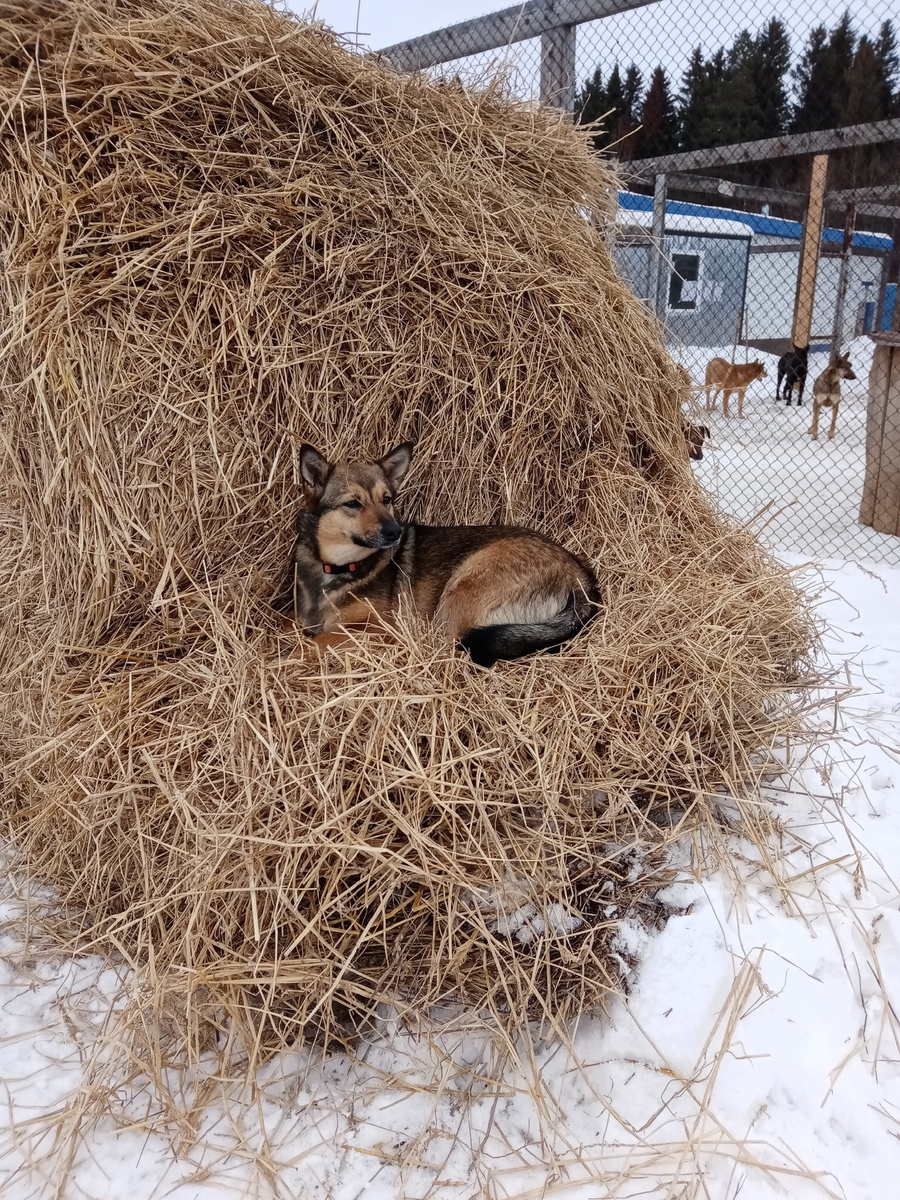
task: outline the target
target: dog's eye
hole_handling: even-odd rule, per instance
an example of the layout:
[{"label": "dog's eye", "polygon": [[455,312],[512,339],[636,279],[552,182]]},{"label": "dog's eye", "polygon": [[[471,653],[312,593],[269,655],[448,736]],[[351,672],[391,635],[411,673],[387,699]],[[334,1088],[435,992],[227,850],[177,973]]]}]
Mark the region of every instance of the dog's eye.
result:
[{"label": "dog's eye", "polygon": [[355,510],[361,509],[362,505],[361,502],[355,499],[352,499],[342,503],[344,507]]},{"label": "dog's eye", "polygon": [[393,497],[387,494],[383,499],[383,504],[386,508],[393,504]]}]

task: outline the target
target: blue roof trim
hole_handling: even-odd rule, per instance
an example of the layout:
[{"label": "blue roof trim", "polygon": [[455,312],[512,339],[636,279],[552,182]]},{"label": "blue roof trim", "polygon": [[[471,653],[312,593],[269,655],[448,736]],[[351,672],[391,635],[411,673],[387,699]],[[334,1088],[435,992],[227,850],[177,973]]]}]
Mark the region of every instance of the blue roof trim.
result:
[{"label": "blue roof trim", "polygon": [[[796,240],[801,238],[802,226],[800,222],[730,209],[669,200],[665,206],[668,214],[698,217],[710,217],[743,223],[753,229],[754,233]],[[852,246],[889,251],[892,247],[892,240],[889,236],[866,232],[855,232]],[[637,211],[652,211],[653,204],[652,197],[625,191],[619,191],[619,204],[621,208]],[[822,242],[843,242],[843,230],[825,227],[822,234]]]}]

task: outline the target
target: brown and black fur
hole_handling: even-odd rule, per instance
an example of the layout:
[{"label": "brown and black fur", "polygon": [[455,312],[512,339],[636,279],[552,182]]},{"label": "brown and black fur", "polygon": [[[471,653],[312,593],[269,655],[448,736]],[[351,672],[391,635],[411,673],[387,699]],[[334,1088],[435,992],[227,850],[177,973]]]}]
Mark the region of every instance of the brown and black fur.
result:
[{"label": "brown and black fur", "polygon": [[465,648],[476,663],[484,666],[557,647],[580,631],[598,609],[599,589],[591,568],[553,541],[536,531],[509,526],[460,526],[438,527],[401,523],[394,509],[395,496],[410,464],[413,446],[406,442],[375,463],[329,463],[308,444],[300,450],[301,473],[307,490],[306,502],[297,519],[297,533],[289,574],[275,607],[292,613],[304,632],[325,646],[339,627],[389,621],[405,599],[418,615],[438,621],[451,641]]},{"label": "brown and black fur", "polygon": [[703,447],[704,441],[710,438],[710,431],[707,426],[690,423],[687,419],[682,418],[682,426],[688,453],[689,459],[699,461],[703,460]]},{"label": "brown and black fur", "polygon": [[818,427],[820,412],[823,407],[831,407],[832,413],[828,438],[833,440],[841,398],[841,379],[856,380],[849,358],[849,353],[833,357],[832,363],[815,379],[813,390],[813,417],[809,432],[814,440],[818,440]]}]

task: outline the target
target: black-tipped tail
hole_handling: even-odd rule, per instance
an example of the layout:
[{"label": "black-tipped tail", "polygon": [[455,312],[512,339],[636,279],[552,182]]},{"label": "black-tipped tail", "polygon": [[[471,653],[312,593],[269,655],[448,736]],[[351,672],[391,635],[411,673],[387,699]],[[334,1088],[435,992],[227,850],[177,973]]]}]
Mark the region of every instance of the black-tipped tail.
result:
[{"label": "black-tipped tail", "polygon": [[499,660],[511,660],[539,651],[556,651],[579,632],[595,612],[594,605],[578,605],[576,595],[572,592],[564,609],[549,621],[536,623],[511,623],[477,627],[468,631],[460,641],[461,647],[467,651],[474,662],[480,666],[491,667]]}]

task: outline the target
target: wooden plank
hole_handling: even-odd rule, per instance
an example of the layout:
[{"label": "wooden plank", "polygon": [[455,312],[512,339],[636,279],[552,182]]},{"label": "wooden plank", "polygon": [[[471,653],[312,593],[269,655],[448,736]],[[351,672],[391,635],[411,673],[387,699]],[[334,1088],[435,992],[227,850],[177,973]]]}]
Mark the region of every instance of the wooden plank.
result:
[{"label": "wooden plank", "polygon": [[841,149],[900,140],[900,117],[888,120],[809,133],[782,136],[768,139],[684,152],[631,162],[622,165],[630,177],[648,177],[663,173],[699,170],[779,158],[829,153]]},{"label": "wooden plank", "polygon": [[830,191],[826,195],[826,209],[843,208],[850,202],[854,203],[857,215],[871,216],[895,220],[900,218],[900,185],[878,185]]},{"label": "wooden plank", "polygon": [[576,50],[576,25],[559,26],[542,34],[541,39],[540,101],[568,112],[574,111],[576,68],[575,56]]},{"label": "wooden plank", "polygon": [[900,205],[900,184],[880,185],[852,188],[833,191],[828,193],[828,199],[838,204],[845,204],[851,201],[858,204],[865,202],[882,202],[892,205]]},{"label": "wooden plank", "polygon": [[[669,190],[715,195],[721,198],[747,200],[757,203],[777,204],[785,207],[799,209],[805,208],[808,198],[804,193],[782,189],[739,183],[710,176],[676,172],[667,175]],[[857,214],[891,219],[900,217],[900,188],[860,188],[826,193],[826,209],[844,211],[848,202],[854,200]],[[891,197],[896,197],[896,203],[890,203],[879,200],[877,196],[867,199],[867,193],[889,192]]]},{"label": "wooden plank", "polygon": [[798,348],[809,347],[818,264],[821,247],[821,236],[824,212],[824,199],[829,155],[816,155],[813,160],[808,207],[804,224],[792,336],[793,345]]},{"label": "wooden plank", "polygon": [[900,347],[889,342],[883,338],[876,341],[869,381],[866,440],[866,468],[859,517],[860,523],[871,527],[881,533],[900,536]]},{"label": "wooden plank", "polygon": [[537,37],[561,26],[572,26],[654,4],[661,0],[526,0],[526,2],[483,16],[449,26],[425,35],[386,47],[378,54],[398,70],[415,71],[474,54],[503,48],[514,43]]},{"label": "wooden plank", "polygon": [[[717,195],[721,197],[747,200],[764,203],[774,203],[801,209],[805,207],[808,197],[804,193],[760,186],[743,184],[708,176],[685,173],[672,173],[667,175],[669,190],[680,190]],[[626,164],[623,169],[628,170],[631,164]]]},{"label": "wooden plank", "polygon": [[887,383],[887,358],[882,356],[882,351],[890,352],[891,347],[881,347],[876,345],[873,350],[873,356],[868,383],[865,449],[865,469],[862,495],[859,513],[859,524],[871,527],[873,522],[880,461],[879,448],[881,437],[881,422]]},{"label": "wooden plank", "polygon": [[[855,205],[856,214],[871,217],[877,217],[890,220],[900,218],[900,206],[890,205],[863,201]],[[826,199],[826,207],[830,209],[844,207],[831,200],[830,194]]]}]

